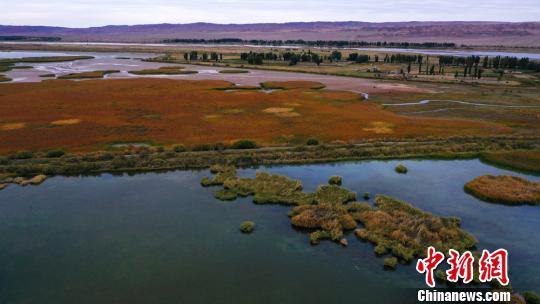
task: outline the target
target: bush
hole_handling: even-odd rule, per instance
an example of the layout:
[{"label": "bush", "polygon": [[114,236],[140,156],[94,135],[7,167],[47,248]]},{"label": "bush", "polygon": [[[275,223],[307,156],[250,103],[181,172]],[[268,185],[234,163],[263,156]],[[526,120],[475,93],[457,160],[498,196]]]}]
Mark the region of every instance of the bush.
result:
[{"label": "bush", "polygon": [[319,145],[319,141],[315,138],[309,138],[306,143],[306,144],[310,146]]},{"label": "bush", "polygon": [[387,270],[395,270],[397,267],[398,262],[397,258],[393,257],[388,258],[384,259],[384,269]]},{"label": "bush", "polygon": [[173,147],[173,151],[177,153],[179,153],[186,152],[187,148],[186,150],[185,146],[181,145],[177,145]]},{"label": "bush", "polygon": [[340,186],[342,183],[342,177],[340,176],[331,176],[329,179],[328,183],[331,185],[336,185]]},{"label": "bush", "polygon": [[408,171],[407,167],[406,167],[402,164],[400,164],[395,167],[395,171],[400,174],[406,174]]},{"label": "bush", "polygon": [[253,149],[257,148],[257,144],[254,141],[245,139],[243,140],[239,140],[233,143],[232,148],[235,149]]},{"label": "bush", "polygon": [[363,197],[365,200],[369,200],[370,198],[370,193],[369,192],[365,192],[363,196]]},{"label": "bush", "polygon": [[222,143],[216,143],[214,144],[205,144],[197,145],[192,148],[192,151],[220,151],[226,149],[226,145]]},{"label": "bush", "polygon": [[524,293],[523,291],[523,296],[526,301],[527,304],[540,304],[540,295],[539,295],[533,291],[525,291]]},{"label": "bush", "polygon": [[66,153],[62,150],[49,150],[48,152],[47,150],[46,157],[49,158],[58,158],[64,155]]},{"label": "bush", "polygon": [[384,245],[378,244],[380,245],[375,246],[374,251],[377,256],[381,256],[387,253],[388,251],[388,250]]},{"label": "bush", "polygon": [[243,233],[250,233],[254,230],[255,226],[255,223],[251,221],[244,221],[240,226],[240,231]]},{"label": "bush", "polygon": [[18,152],[10,157],[13,159],[29,159],[34,157],[33,153],[28,151],[20,151],[22,152]]}]

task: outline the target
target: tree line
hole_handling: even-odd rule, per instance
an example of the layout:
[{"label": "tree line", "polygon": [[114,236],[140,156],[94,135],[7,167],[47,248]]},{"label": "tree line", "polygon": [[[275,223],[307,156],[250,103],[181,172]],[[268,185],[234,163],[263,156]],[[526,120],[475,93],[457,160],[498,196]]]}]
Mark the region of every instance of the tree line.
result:
[{"label": "tree line", "polygon": [[458,56],[439,56],[439,62],[441,65],[464,66],[480,65],[484,68],[503,69],[518,69],[540,71],[540,62],[531,60],[527,57],[521,58],[507,56],[501,57],[502,56],[490,57],[486,56],[482,58],[479,56],[457,57]]},{"label": "tree line", "polygon": [[161,41],[164,43],[186,43],[209,44],[222,44],[226,43],[237,44],[247,44],[272,46],[295,45],[299,45],[317,47],[334,47],[343,48],[366,47],[379,47],[402,48],[455,48],[457,44],[446,42],[441,43],[437,42],[424,42],[420,43],[410,42],[393,42],[379,41],[375,42],[361,41],[356,41],[340,40],[336,41],[332,40],[304,40],[300,39],[296,40],[246,40],[235,38],[223,38],[219,39],[166,39]]}]

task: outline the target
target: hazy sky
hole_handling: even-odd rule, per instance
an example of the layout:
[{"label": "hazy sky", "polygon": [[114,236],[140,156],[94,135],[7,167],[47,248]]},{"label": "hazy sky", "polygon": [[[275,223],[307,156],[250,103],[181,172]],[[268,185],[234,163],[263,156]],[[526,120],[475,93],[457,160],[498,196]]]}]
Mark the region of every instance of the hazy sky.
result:
[{"label": "hazy sky", "polygon": [[292,21],[369,21],[373,22],[394,21],[428,21],[432,20],[441,21],[457,20],[462,21],[478,20],[487,21],[540,21],[540,0],[358,0],[249,0],[207,0],[201,1],[157,0],[0,0],[0,24],[25,25],[49,25],[75,27],[97,26],[113,24],[183,23],[198,22],[235,23],[287,22]]}]

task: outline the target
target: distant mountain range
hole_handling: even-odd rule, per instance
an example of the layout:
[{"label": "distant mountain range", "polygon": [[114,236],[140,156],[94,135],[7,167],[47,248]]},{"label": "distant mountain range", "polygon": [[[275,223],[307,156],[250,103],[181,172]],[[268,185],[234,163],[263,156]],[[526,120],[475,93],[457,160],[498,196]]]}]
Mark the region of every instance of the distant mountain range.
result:
[{"label": "distant mountain range", "polygon": [[127,26],[123,25],[83,28],[74,28],[39,26],[18,26],[0,25],[0,36],[58,37],[65,41],[120,42],[158,42],[168,39],[184,39],[188,38],[207,39],[232,38],[249,39],[276,40],[300,39],[309,40],[349,40],[372,41],[405,42],[452,42],[457,44],[478,45],[540,46],[540,22],[521,22],[517,23],[501,22],[392,22],[380,23],[358,22],[293,22],[289,23],[231,24],[196,23],[186,24],[156,24]]}]

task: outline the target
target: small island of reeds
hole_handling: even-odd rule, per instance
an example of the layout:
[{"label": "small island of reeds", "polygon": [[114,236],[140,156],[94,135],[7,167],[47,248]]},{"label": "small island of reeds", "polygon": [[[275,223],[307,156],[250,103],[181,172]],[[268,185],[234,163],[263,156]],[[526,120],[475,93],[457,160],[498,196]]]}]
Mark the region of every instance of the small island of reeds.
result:
[{"label": "small island of reeds", "polygon": [[114,73],[118,73],[121,71],[117,70],[97,70],[99,71],[94,71],[77,73],[73,73],[57,77],[59,78],[57,79],[96,79],[103,78],[105,75]]},{"label": "small island of reeds", "polygon": [[134,71],[129,71],[130,74],[139,75],[176,75],[195,74],[199,72],[195,71],[187,70],[182,70],[185,68],[181,66],[167,66],[165,67],[161,67],[157,69],[149,69]]},{"label": "small island of reeds", "polygon": [[500,176],[484,175],[486,176],[481,176],[465,184],[464,188],[466,192],[484,201],[509,205],[540,205],[540,183],[529,181],[520,177],[510,176]]}]

